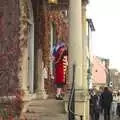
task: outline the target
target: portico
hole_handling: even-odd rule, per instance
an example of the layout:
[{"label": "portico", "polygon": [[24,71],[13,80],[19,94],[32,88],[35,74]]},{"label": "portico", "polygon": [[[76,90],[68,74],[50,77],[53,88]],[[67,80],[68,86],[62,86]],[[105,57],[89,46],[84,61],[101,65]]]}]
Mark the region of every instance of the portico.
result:
[{"label": "portico", "polygon": [[[89,99],[88,90],[87,71],[87,57],[86,43],[87,45],[86,38],[86,6],[88,2],[87,0],[75,0],[77,1],[70,0],[70,4],[69,9],[70,7],[69,16],[69,61],[69,82],[71,85],[72,81],[72,65],[74,64],[76,65],[75,82],[75,109],[75,113],[83,116],[83,120],[89,120]],[[36,88],[37,86],[35,93],[36,93],[36,97],[41,99],[41,98],[45,99],[47,96],[45,92],[44,85],[44,83],[43,70],[47,71],[47,66],[43,63],[47,63],[41,60],[43,60],[42,55],[43,57],[43,49],[39,49],[41,48],[39,46],[36,50],[35,65],[36,70],[35,75],[37,79],[36,80],[38,81],[35,81],[37,85]],[[22,70],[19,75],[19,76],[21,80],[21,87],[25,92],[26,90],[26,96],[29,91],[27,85],[28,87],[28,65],[28,45],[26,45],[23,49],[21,46],[21,50],[23,50],[23,56],[21,59],[21,66]],[[25,12],[27,16],[27,13],[24,8],[25,7],[21,7],[21,23],[20,40],[26,39],[27,34],[26,33],[24,30],[27,29],[27,25],[30,25],[29,20],[25,19],[24,23],[22,20],[24,19],[25,14]],[[66,97],[65,102],[67,106],[68,98],[69,97]],[[21,4],[25,4],[25,0],[21,0]],[[39,29],[37,25],[35,31],[39,31]],[[40,16],[39,12],[36,12],[37,16]],[[49,46],[49,42],[45,44]],[[37,4],[38,6],[39,4],[39,0]],[[39,39],[38,35],[36,39]],[[25,27],[23,30],[23,25]],[[37,19],[36,17],[35,21]],[[46,41],[42,42],[45,43],[45,42]],[[25,26],[26,24],[26,28]]]}]

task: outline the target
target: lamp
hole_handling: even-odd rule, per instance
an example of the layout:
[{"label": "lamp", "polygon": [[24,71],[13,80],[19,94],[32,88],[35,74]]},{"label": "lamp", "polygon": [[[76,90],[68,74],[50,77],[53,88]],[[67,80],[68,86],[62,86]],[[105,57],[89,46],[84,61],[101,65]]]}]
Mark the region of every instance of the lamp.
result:
[{"label": "lamp", "polygon": [[58,4],[58,0],[48,0],[48,3],[51,4]]}]

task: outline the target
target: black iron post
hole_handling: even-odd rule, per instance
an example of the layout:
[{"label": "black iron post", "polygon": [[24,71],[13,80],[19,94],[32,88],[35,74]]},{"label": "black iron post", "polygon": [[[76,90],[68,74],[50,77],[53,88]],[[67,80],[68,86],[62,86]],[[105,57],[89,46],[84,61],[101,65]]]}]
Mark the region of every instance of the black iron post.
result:
[{"label": "black iron post", "polygon": [[83,120],[83,116],[81,114],[80,119],[81,120]]},{"label": "black iron post", "polygon": [[70,94],[70,98],[68,106],[69,108],[69,113],[68,114],[69,120],[75,120],[75,65],[73,65],[73,79],[72,86]]}]

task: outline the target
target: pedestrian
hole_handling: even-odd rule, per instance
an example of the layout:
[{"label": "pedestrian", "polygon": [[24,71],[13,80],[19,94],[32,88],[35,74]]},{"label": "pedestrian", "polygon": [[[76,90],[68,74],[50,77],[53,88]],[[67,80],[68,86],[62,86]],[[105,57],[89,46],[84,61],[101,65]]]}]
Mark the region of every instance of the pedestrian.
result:
[{"label": "pedestrian", "polygon": [[57,46],[56,44],[56,49],[54,49],[54,55],[53,53],[54,57],[55,72],[55,83],[57,88],[56,95],[56,99],[58,100],[62,100],[63,98],[63,93],[62,95],[64,86],[66,83],[66,72],[68,63],[67,59],[68,53],[67,54],[67,49],[64,42],[62,41],[58,41]]},{"label": "pedestrian", "polygon": [[95,90],[95,95],[93,97],[93,120],[99,120],[101,109],[100,102],[100,98],[99,91],[97,90]]},{"label": "pedestrian", "polygon": [[89,103],[90,107],[89,105],[90,111],[90,120],[93,120],[93,112],[94,114],[93,109],[93,97],[95,94],[95,92],[91,89],[89,93],[90,95],[90,105]]},{"label": "pedestrian", "polygon": [[112,108],[112,112],[113,116],[114,116],[118,115],[116,114],[117,108],[117,92],[115,91],[113,91],[113,97]]},{"label": "pedestrian", "polygon": [[117,98],[117,114],[120,118],[120,91],[118,91]]},{"label": "pedestrian", "polygon": [[104,120],[110,120],[110,112],[111,106],[113,99],[112,93],[107,86],[106,88],[105,86],[103,93],[101,95],[100,102],[101,100],[101,105],[103,109],[104,113]]}]

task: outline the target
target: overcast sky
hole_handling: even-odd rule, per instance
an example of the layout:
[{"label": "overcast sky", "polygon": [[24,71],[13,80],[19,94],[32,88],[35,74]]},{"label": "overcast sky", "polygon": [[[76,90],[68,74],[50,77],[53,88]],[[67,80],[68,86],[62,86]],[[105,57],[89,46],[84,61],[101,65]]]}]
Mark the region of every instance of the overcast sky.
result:
[{"label": "overcast sky", "polygon": [[92,36],[92,53],[95,55],[107,58],[109,58],[111,62],[112,67],[116,68],[120,70],[120,0],[90,0],[90,2],[88,6],[88,17],[92,18],[96,31]]}]

